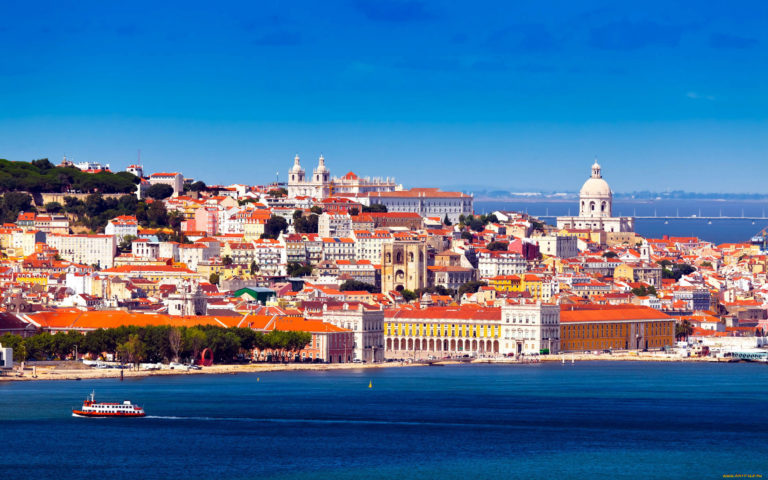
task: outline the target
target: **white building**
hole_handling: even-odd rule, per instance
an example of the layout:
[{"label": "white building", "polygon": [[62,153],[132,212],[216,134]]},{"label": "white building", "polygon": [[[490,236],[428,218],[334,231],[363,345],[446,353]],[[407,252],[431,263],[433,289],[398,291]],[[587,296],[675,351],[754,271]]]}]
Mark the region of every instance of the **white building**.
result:
[{"label": "white building", "polygon": [[251,242],[254,248],[254,260],[259,268],[259,274],[264,275],[285,275],[287,260],[286,250],[279,240],[269,239],[259,239]]},{"label": "white building", "polygon": [[110,165],[108,164],[103,165],[97,162],[79,162],[71,164],[82,171],[91,172],[96,172],[106,170],[106,171],[110,170]]},{"label": "white building", "polygon": [[415,188],[417,189],[387,192],[371,192],[360,200],[368,205],[379,204],[386,206],[389,212],[403,212],[416,213],[423,217],[438,217],[442,219],[447,216],[452,223],[458,222],[461,215],[467,216],[473,213],[473,196],[458,192],[443,192],[436,188]]},{"label": "white building", "polygon": [[4,347],[0,343],[0,369],[13,369],[13,349]]},{"label": "white building", "polygon": [[354,331],[354,342],[353,359],[369,363],[384,361],[384,313],[381,307],[377,308],[366,306],[360,303],[355,307],[346,303],[340,307],[330,307],[326,304],[323,305],[322,318],[323,322]]},{"label": "white building", "polygon": [[402,185],[396,184],[395,179],[388,177],[384,178],[382,177],[360,177],[353,172],[349,172],[341,177],[334,177],[332,180],[333,195],[359,195],[371,192],[382,192],[402,190]]},{"label": "white building", "polygon": [[595,161],[592,167],[592,175],[583,185],[580,192],[579,216],[575,217],[567,216],[557,218],[557,228],[600,230],[608,232],[634,232],[634,217],[612,217],[612,192],[607,182],[602,178],[600,165]]},{"label": "white building", "polygon": [[362,260],[366,260],[374,264],[380,264],[382,260],[382,255],[383,245],[389,243],[393,243],[393,237],[387,230],[376,230],[372,231],[366,230],[355,230],[351,235],[354,241],[355,257],[358,261]]},{"label": "white building", "polygon": [[177,172],[171,173],[154,173],[149,178],[150,185],[163,184],[170,185],[173,189],[173,197],[177,196],[183,193],[183,189],[184,179],[182,174]]},{"label": "white building", "polygon": [[337,261],[338,260],[355,260],[355,246],[354,241],[350,238],[324,237],[322,240],[322,256],[323,260]]},{"label": "white building", "polygon": [[143,168],[141,165],[135,164],[131,164],[133,165],[129,165],[126,169],[127,172],[132,174],[140,178],[144,176],[143,172]]},{"label": "white building", "polygon": [[477,251],[478,265],[478,274],[480,278],[488,278],[498,276],[516,275],[527,272],[527,262],[524,257],[517,253],[508,251],[491,251],[483,249]]},{"label": "white building", "polygon": [[194,316],[207,314],[207,300],[205,295],[202,291],[197,280],[191,279],[185,279],[176,281],[176,291],[163,300],[167,308],[167,314],[175,316]]},{"label": "white building", "polygon": [[537,303],[529,304],[509,304],[502,306],[502,351],[512,353],[516,355],[525,354],[525,355],[536,354],[547,350],[554,355],[560,351],[560,309],[559,305]]},{"label": "white building", "polygon": [[318,234],[323,237],[350,237],[351,229],[351,217],[346,214],[333,214],[325,212],[320,215],[318,219]]},{"label": "white building", "polygon": [[93,278],[91,274],[82,273],[71,267],[67,269],[65,280],[65,285],[73,294],[78,295],[84,294],[91,295],[92,293],[92,282]]},{"label": "white building", "polygon": [[175,261],[179,261],[180,258],[179,253],[179,243],[175,242],[160,242],[158,246],[158,258],[169,258]]},{"label": "white building", "polygon": [[18,252],[20,251],[23,256],[27,256],[32,255],[35,251],[35,247],[36,243],[42,243],[46,242],[46,238],[51,236],[37,230],[30,230],[24,231],[20,229],[14,229],[11,235],[11,246]]},{"label": "white building", "polygon": [[109,221],[105,228],[105,233],[108,235],[115,235],[116,240],[119,244],[126,236],[138,237],[138,222],[135,216],[122,215],[114,218]]},{"label": "white building", "polygon": [[578,256],[578,238],[574,236],[560,235],[547,235],[549,236],[535,237],[530,239],[539,246],[539,250],[541,254],[566,259]]},{"label": "white building", "polygon": [[136,239],[131,243],[132,256],[149,260],[156,260],[159,256],[159,251],[160,247],[158,242],[151,242],[146,239]]},{"label": "white building", "polygon": [[351,172],[341,177],[331,177],[323,156],[319,157],[318,167],[314,169],[312,177],[307,179],[305,170],[300,164],[300,159],[297,154],[294,159],[294,164],[288,173],[288,180],[287,189],[289,198],[304,197],[311,197],[321,200],[333,195],[362,195],[372,192],[390,192],[403,188],[396,184],[394,178],[372,178],[368,177],[362,178]]},{"label": "white building", "polygon": [[112,235],[68,235],[52,234],[47,236],[46,243],[51,247],[57,250],[62,259],[76,263],[88,265],[96,265],[100,268],[113,268],[115,258],[117,250],[116,238]]}]

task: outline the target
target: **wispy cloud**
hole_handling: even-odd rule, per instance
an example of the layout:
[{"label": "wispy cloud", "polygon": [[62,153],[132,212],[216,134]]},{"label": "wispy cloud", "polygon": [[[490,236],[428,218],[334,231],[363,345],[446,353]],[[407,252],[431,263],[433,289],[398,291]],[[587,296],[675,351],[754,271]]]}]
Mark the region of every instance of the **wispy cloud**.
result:
[{"label": "wispy cloud", "polygon": [[691,91],[690,91],[686,93],[686,97],[693,100],[699,100],[714,101],[715,97],[711,95],[703,95],[697,92]]},{"label": "wispy cloud", "polygon": [[435,17],[434,13],[428,11],[422,2],[415,0],[397,0],[393,1],[379,0],[357,0],[354,4],[359,11],[370,20],[384,22],[407,22],[428,20]]},{"label": "wispy cloud", "polygon": [[709,45],[714,48],[725,49],[747,49],[755,47],[759,43],[757,39],[738,36],[734,35],[718,33],[712,33],[709,38]]}]

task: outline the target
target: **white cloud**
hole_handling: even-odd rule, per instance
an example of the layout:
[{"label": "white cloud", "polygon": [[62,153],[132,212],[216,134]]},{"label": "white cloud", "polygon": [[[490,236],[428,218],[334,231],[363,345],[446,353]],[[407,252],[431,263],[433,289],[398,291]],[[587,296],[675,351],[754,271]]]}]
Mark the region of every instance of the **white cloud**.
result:
[{"label": "white cloud", "polygon": [[693,91],[690,91],[686,93],[686,97],[687,97],[694,100],[701,100],[714,101],[715,97],[711,95],[703,95]]}]

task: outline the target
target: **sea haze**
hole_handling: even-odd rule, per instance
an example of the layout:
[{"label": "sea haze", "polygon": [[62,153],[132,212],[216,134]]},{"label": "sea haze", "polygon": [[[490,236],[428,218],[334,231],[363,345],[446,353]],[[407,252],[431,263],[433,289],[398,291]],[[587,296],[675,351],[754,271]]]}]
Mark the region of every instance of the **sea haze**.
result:
[{"label": "sea haze", "polygon": [[[704,240],[716,243],[737,242],[749,241],[752,237],[768,226],[768,201],[731,201],[674,199],[649,201],[613,200],[613,215],[653,217],[678,216],[689,218],[681,219],[643,218],[636,219],[636,230],[640,235],[651,238],[660,238],[664,235],[675,236],[696,236]],[[578,201],[574,199],[560,201],[521,200],[517,201],[475,201],[474,206],[476,212],[487,213],[497,210],[505,210],[526,212],[534,216],[578,215]],[[556,223],[554,218],[541,218],[552,226]],[[699,219],[693,217],[737,217],[727,218]],[[737,218],[742,217],[762,217],[758,220]]]}]

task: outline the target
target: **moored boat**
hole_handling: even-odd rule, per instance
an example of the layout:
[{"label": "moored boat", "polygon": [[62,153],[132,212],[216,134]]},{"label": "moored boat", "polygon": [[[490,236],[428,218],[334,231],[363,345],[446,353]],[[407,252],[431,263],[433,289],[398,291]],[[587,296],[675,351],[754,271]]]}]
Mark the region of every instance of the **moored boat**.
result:
[{"label": "moored boat", "polygon": [[144,417],[145,413],[142,407],[133,404],[127,400],[121,403],[95,402],[95,392],[92,392],[83,403],[81,409],[72,409],[72,415],[76,417]]}]

